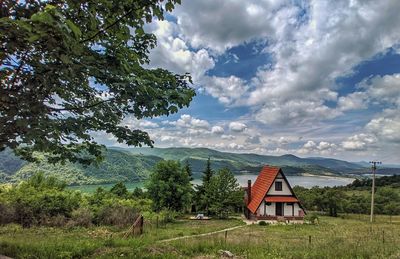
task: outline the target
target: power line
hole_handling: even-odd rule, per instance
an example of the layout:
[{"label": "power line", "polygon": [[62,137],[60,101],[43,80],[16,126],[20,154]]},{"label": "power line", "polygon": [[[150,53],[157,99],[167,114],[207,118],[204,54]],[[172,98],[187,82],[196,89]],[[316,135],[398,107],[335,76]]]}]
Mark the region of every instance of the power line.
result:
[{"label": "power line", "polygon": [[371,161],[368,163],[372,164],[372,169],[373,177],[372,184],[371,201],[371,211],[370,220],[371,224],[373,222],[374,206],[374,202],[375,184],[375,179],[376,165],[378,164],[382,164],[382,162],[378,161]]}]

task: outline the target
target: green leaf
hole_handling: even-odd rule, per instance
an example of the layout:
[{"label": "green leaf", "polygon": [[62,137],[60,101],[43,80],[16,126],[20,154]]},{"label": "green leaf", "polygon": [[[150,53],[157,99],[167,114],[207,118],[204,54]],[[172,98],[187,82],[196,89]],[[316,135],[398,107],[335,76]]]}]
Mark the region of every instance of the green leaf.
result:
[{"label": "green leaf", "polygon": [[52,16],[47,12],[40,12],[33,15],[32,14],[31,20],[35,22],[40,22],[48,24],[52,23],[54,20]]},{"label": "green leaf", "polygon": [[79,39],[81,37],[82,33],[78,26],[77,26],[70,20],[66,20],[66,23],[69,28],[70,28],[73,33],[75,37],[75,38]]},{"label": "green leaf", "polygon": [[35,35],[30,36],[27,40],[32,43],[33,42],[37,41],[40,37],[41,36],[37,34],[33,34]]}]

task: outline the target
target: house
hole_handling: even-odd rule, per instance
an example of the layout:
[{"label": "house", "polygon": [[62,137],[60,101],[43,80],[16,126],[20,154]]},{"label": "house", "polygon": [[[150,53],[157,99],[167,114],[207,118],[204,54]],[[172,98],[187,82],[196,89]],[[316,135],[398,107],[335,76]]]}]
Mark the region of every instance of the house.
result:
[{"label": "house", "polygon": [[245,214],[248,219],[272,221],[302,221],[305,215],[305,211],[300,202],[293,191],[282,170],[278,167],[264,166],[258,176],[254,184],[252,185],[249,179],[245,194],[245,199],[246,205]]}]

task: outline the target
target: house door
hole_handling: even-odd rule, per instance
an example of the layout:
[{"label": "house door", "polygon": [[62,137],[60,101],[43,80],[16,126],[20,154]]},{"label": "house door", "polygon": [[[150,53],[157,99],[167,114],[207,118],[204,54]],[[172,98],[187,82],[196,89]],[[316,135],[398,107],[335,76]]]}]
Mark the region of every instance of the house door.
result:
[{"label": "house door", "polygon": [[283,216],[283,203],[279,202],[277,202],[275,208],[276,206],[276,216]]}]

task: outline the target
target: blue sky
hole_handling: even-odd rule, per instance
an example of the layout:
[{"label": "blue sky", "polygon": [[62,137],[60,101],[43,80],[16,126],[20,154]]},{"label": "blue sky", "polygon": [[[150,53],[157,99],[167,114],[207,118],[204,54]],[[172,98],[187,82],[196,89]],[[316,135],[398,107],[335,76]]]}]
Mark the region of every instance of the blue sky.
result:
[{"label": "blue sky", "polygon": [[[354,161],[378,159],[386,163],[400,163],[400,30],[399,1],[352,1],[348,0],[326,1],[220,0],[186,0],[162,21],[155,21],[147,28],[157,36],[158,46],[150,52],[151,67],[162,67],[177,73],[191,72],[197,94],[191,105],[172,116],[140,121],[133,118],[125,118],[126,125],[148,131],[158,147],[178,146],[204,147],[233,152],[248,152],[272,155],[293,154],[304,157],[311,156],[324,156]],[[116,144],[111,137],[103,137],[103,142],[109,145]]]}]

